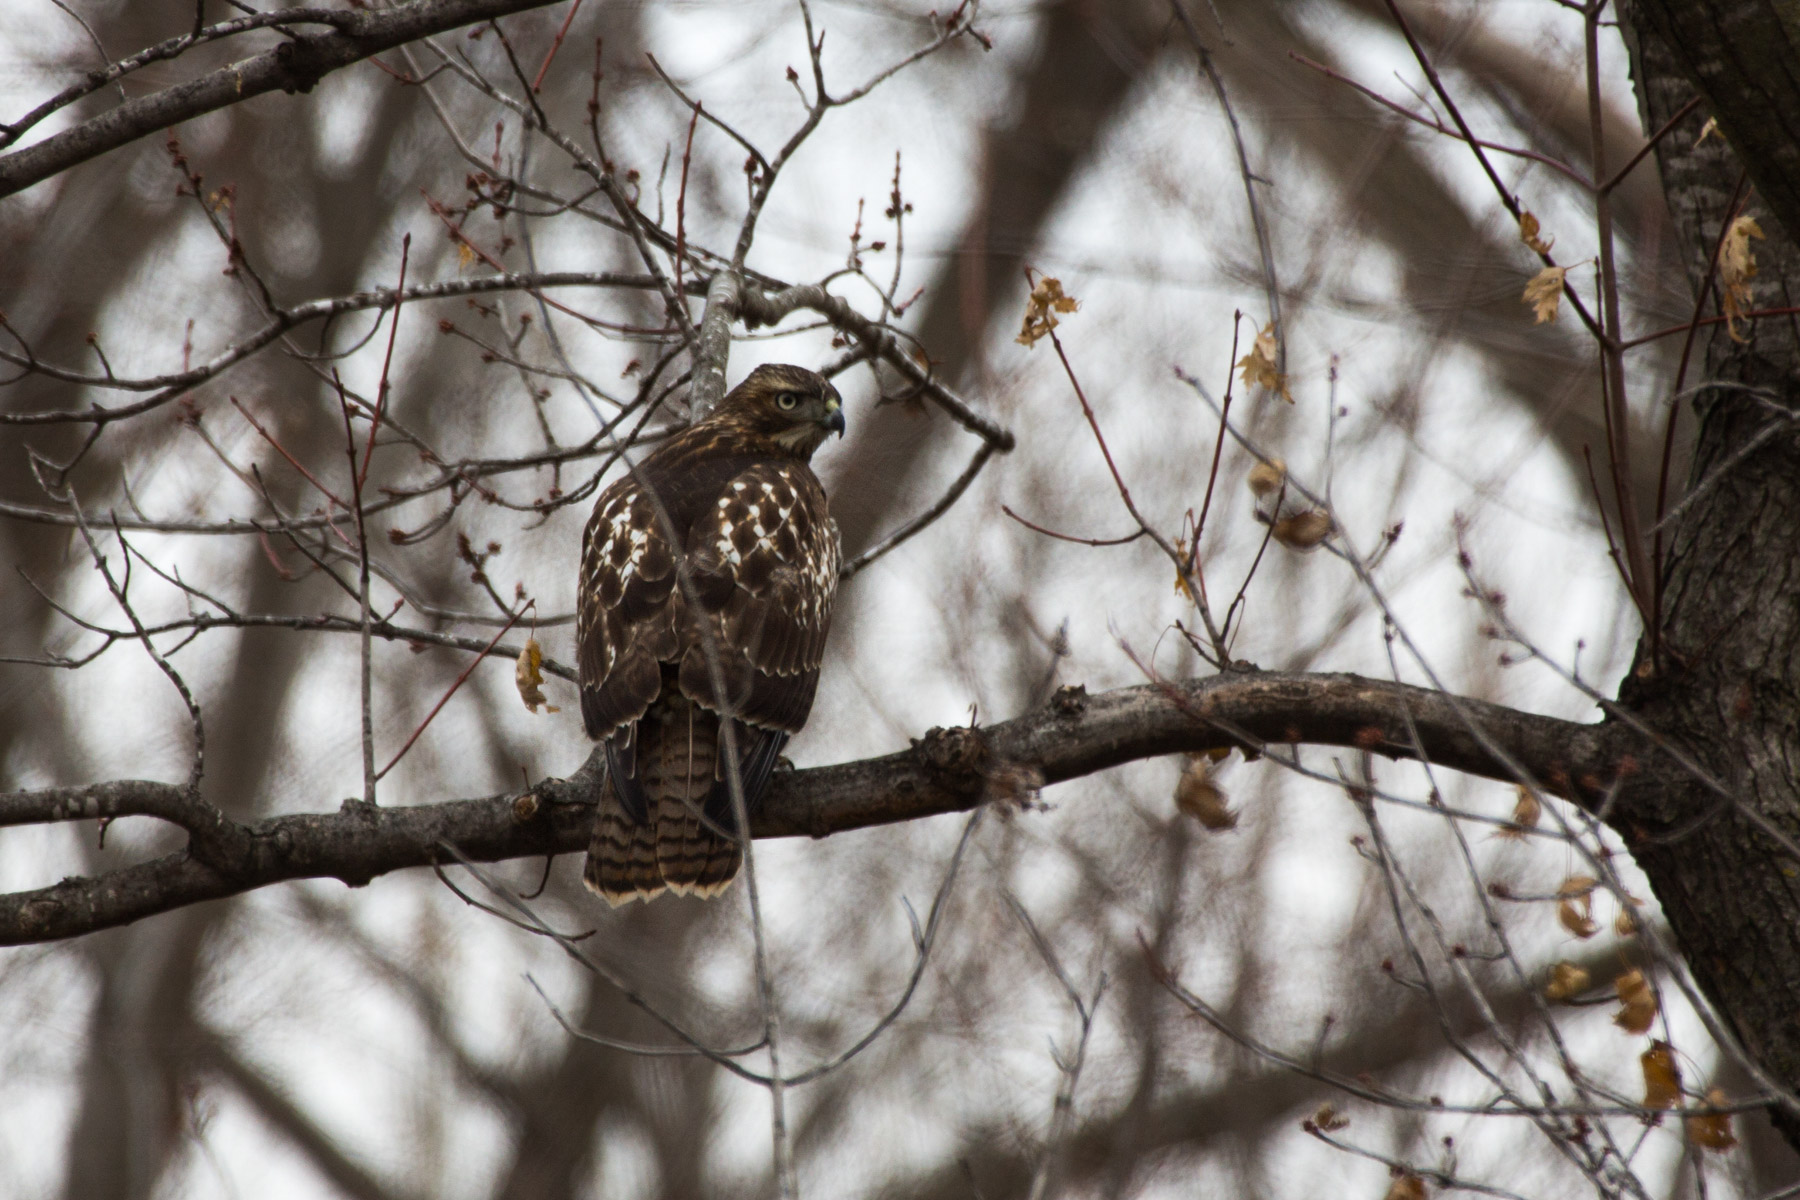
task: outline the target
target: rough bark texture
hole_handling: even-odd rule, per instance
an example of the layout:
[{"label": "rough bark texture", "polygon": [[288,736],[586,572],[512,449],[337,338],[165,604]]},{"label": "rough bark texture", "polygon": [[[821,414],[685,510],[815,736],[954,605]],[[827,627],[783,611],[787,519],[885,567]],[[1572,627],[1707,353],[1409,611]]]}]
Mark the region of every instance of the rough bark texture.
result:
[{"label": "rough bark texture", "polygon": [[[1653,86],[1658,79],[1681,78],[1704,93],[1712,116],[1749,171],[1760,195],[1791,236],[1800,236],[1800,5],[1778,0],[1636,0],[1631,6],[1632,21],[1658,44],[1647,77],[1641,68],[1638,79]],[[1665,181],[1670,163],[1664,154]]]},{"label": "rough bark texture", "polygon": [[[1790,1090],[1800,1083],[1800,862],[1745,815],[1750,809],[1792,840],[1800,838],[1800,553],[1800,327],[1783,316],[1756,322],[1741,344],[1716,325],[1697,342],[1687,384],[1711,383],[1692,402],[1698,430],[1686,505],[1669,530],[1661,652],[1653,662],[1647,645],[1621,690],[1621,701],[1660,735],[1689,754],[1731,792],[1731,802],[1691,776],[1676,772],[1630,794],[1615,821],[1652,882],[1699,982],[1755,1060]],[[1659,159],[1696,288],[1702,286],[1739,179],[1746,168],[1757,186],[1746,209],[1753,217],[1784,213],[1788,229],[1798,229],[1800,94],[1791,48],[1777,65],[1737,59],[1747,29],[1775,18],[1768,5],[1741,0],[1706,4],[1639,3],[1633,65],[1648,126],[1660,126],[1701,85],[1729,135],[1755,124],[1758,134],[1730,148],[1714,139],[1695,147],[1706,113],[1698,111],[1662,143]],[[1757,243],[1756,308],[1790,306],[1800,279],[1800,252],[1774,222],[1764,222],[1768,241]],[[1790,1141],[1800,1146],[1800,1112],[1776,1111],[1773,1117]],[[1788,140],[1778,154],[1762,143],[1764,126]],[[1680,56],[1671,53],[1659,30],[1679,36]],[[1767,105],[1760,117],[1744,105]]]},{"label": "rough bark texture", "polygon": [[[1288,742],[1353,747],[1395,757],[1427,756],[1442,767],[1510,780],[1523,773],[1579,800],[1598,800],[1636,738],[1619,730],[1585,726],[1429,690],[1346,675],[1235,672],[1206,679],[1128,688],[1089,697],[1080,689],[1066,689],[1036,712],[985,729],[933,729],[906,751],[880,758],[776,775],[752,829],[758,837],[828,834],[1032,797],[1037,787],[1145,758],[1231,743],[1289,753]],[[454,860],[446,845],[474,861],[577,852],[586,846],[604,770],[598,754],[567,780],[544,780],[527,792],[396,809],[347,800],[339,812],[280,816],[239,828],[245,851],[235,862],[206,861],[186,850],[103,874],[0,897],[0,945],[65,938],[289,879],[334,876],[356,887],[388,871]],[[0,826],[52,819],[67,789],[0,795]],[[180,793],[173,784],[96,785],[113,794]],[[161,816],[179,796],[159,795],[151,809]]]}]

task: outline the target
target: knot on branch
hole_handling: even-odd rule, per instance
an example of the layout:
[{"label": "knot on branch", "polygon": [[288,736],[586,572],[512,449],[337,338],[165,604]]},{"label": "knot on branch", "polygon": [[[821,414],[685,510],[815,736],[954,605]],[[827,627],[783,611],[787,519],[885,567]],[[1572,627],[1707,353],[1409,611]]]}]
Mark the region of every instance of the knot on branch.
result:
[{"label": "knot on branch", "polygon": [[921,738],[912,740],[916,758],[934,774],[953,778],[942,781],[949,785],[958,777],[965,779],[979,775],[989,756],[987,744],[980,730],[972,727],[933,727]]},{"label": "knot on branch", "polygon": [[913,743],[914,755],[937,786],[961,795],[979,795],[983,803],[1004,803],[1024,809],[1039,806],[1038,793],[1045,783],[1044,771],[1036,764],[1000,758],[995,755],[984,733],[975,727],[933,728]]},{"label": "knot on branch", "polygon": [[280,43],[275,49],[275,56],[282,73],[282,90],[289,94],[310,92],[317,82],[334,67],[323,52],[322,39],[302,37]]}]

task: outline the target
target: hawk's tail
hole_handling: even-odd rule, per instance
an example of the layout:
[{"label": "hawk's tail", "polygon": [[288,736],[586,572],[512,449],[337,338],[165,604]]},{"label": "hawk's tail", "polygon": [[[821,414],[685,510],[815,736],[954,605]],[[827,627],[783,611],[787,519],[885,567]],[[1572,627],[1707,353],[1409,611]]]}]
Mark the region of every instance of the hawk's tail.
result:
[{"label": "hawk's tail", "polygon": [[584,872],[585,885],[614,905],[653,897],[664,890],[710,898],[724,891],[737,873],[741,853],[733,840],[713,831],[700,813],[718,778],[719,746],[718,717],[679,694],[666,692],[637,725],[633,764],[646,801],[646,822],[639,824],[626,812],[610,786],[600,806]]}]

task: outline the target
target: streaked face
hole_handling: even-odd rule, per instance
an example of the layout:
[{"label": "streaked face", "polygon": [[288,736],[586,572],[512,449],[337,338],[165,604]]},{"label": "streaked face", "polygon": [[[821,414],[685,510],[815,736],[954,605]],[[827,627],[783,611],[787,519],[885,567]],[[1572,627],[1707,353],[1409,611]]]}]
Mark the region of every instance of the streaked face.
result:
[{"label": "streaked face", "polygon": [[760,366],[735,390],[734,397],[745,409],[746,424],[798,457],[808,458],[832,431],[842,435],[845,429],[841,398],[835,387],[818,373],[791,365]]}]

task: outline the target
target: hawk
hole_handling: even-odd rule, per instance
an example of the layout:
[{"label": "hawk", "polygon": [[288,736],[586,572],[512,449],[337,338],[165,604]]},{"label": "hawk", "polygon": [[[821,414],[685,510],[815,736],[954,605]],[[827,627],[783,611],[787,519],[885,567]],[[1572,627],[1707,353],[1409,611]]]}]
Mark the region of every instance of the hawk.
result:
[{"label": "hawk", "polygon": [[825,377],[795,365],[759,366],[708,415],[670,437],[599,495],[584,534],[578,593],[577,630],[581,708],[588,735],[603,742],[611,787],[600,805],[584,871],[584,884],[615,906],[665,891],[713,897],[730,885],[742,857],[727,771],[725,721],[729,720],[746,812],[754,812],[787,739],[802,728],[813,702],[839,573],[839,534],[809,460],[828,434],[845,428],[839,393]]}]

